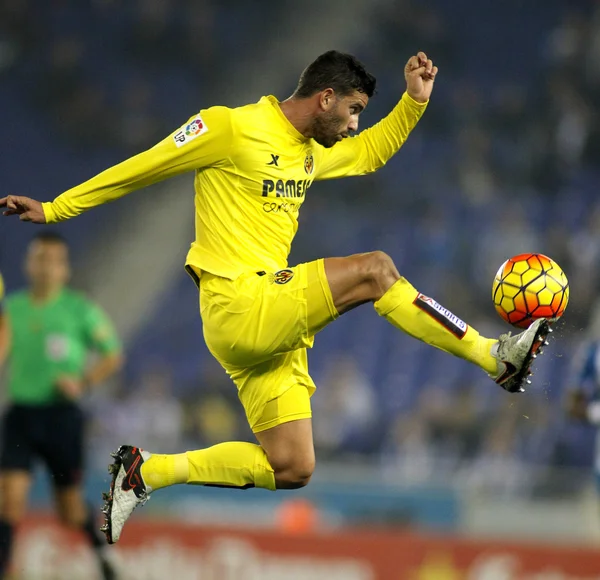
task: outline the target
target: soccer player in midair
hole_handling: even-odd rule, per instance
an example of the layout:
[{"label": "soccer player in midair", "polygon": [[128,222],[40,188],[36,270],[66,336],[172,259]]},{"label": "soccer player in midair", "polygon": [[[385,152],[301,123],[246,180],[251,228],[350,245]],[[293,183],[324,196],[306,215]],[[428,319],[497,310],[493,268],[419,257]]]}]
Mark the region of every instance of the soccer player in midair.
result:
[{"label": "soccer player in midair", "polygon": [[[106,551],[107,546],[97,527],[95,512],[83,499],[82,480],[84,461],[84,413],[77,402],[85,391],[103,382],[120,368],[122,360],[120,344],[109,320],[99,307],[80,294],[66,287],[70,271],[67,242],[59,235],[51,232],[40,232],[28,246],[25,269],[29,282],[28,289],[8,294],[4,302],[4,322],[8,330],[0,335],[0,367],[4,350],[8,356],[7,395],[9,405],[1,421],[0,470],[0,578],[5,578],[8,568],[14,531],[24,514],[35,461],[41,460],[51,473],[58,513],[62,523],[81,530],[93,546],[104,580],[116,579],[115,571]],[[97,362],[87,366],[87,355],[93,351],[99,355]]]},{"label": "soccer player in midair", "polygon": [[312,347],[315,334],[348,310],[368,302],[392,325],[418,339],[475,364],[510,393],[523,390],[532,360],[550,332],[547,320],[539,320],[519,335],[488,339],[432,299],[419,293],[398,271],[391,258],[381,251],[319,260],[291,267],[286,263],[298,223],[298,214],[313,181],[361,175],[378,170],[398,151],[426,109],[439,70],[423,52],[411,57],[404,68],[406,91],[388,116],[356,136],[360,115],[375,92],[375,78],[351,55],[329,50],[304,69],[295,92],[285,101],[267,95],[255,103],[237,108],[217,106],[201,110],[159,144],[43,204],[27,197],[9,196],[0,201],[7,215],[18,214],[21,220],[50,224],[71,218],[99,204],[115,200],[135,190],[187,171],[195,171],[195,203],[196,237],[187,256],[186,269],[199,287],[201,314],[206,344],[236,385],[249,423],[259,443],[227,442],[206,449],[165,456],[123,444],[114,455],[113,480],[105,508],[107,540],[116,543],[130,514],[153,491],[172,484],[187,483],[240,488],[293,489],[308,484],[315,465],[312,431],[310,397],[316,388],[308,372],[306,349]]}]

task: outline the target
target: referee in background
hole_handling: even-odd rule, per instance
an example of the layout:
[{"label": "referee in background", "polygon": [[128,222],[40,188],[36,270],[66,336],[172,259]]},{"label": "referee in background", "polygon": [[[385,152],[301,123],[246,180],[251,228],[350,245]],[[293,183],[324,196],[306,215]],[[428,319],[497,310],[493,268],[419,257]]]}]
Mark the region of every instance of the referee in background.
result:
[{"label": "referee in background", "polygon": [[[7,576],[15,526],[23,517],[32,480],[32,469],[35,460],[41,460],[49,470],[53,481],[58,515],[64,524],[81,529],[93,547],[104,579],[116,579],[116,573],[107,557],[104,536],[99,532],[92,508],[84,502],[82,490],[82,474],[84,463],[84,414],[77,401],[86,391],[103,382],[119,370],[122,364],[121,346],[112,325],[100,308],[78,293],[66,288],[70,273],[68,244],[59,234],[45,232],[36,236],[28,247],[25,265],[29,286],[26,290],[9,294],[4,301],[0,324],[0,366],[6,360],[8,368],[7,389],[8,407],[0,425],[0,579]],[[88,354],[97,353],[97,361],[91,366],[87,365]]]}]

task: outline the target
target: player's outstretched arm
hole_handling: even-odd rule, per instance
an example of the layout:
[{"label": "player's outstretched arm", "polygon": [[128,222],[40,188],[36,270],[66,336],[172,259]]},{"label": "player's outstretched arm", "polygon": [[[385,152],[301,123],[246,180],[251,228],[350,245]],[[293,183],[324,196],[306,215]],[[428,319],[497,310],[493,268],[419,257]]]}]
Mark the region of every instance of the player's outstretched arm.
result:
[{"label": "player's outstretched arm", "polygon": [[21,220],[40,224],[60,222],[78,215],[96,206],[114,201],[136,190],[180,174],[219,163],[228,158],[230,151],[232,135],[231,110],[224,107],[213,107],[191,118],[179,129],[153,147],[104,171],[87,181],[65,192],[52,201],[43,203],[26,197],[11,195],[0,200],[0,208],[5,208],[4,215],[18,215]]},{"label": "player's outstretched arm", "polygon": [[399,102],[389,115],[372,127],[362,132],[354,138],[346,139],[329,149],[323,150],[323,157],[318,165],[317,179],[329,179],[370,173],[380,168],[400,149],[423,114],[432,93],[435,79],[438,73],[438,69],[423,51],[408,60],[404,68],[404,75],[406,83],[406,91]]}]

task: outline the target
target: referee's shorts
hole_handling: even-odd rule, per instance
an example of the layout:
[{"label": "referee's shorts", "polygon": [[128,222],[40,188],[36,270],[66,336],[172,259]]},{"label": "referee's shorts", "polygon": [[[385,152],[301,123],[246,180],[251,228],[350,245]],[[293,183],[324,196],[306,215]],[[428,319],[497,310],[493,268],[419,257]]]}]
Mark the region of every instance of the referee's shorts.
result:
[{"label": "referee's shorts", "polygon": [[7,408],[0,426],[1,437],[0,450],[0,471],[16,470],[31,471],[37,458],[41,460],[49,470],[56,487],[64,487],[77,485],[81,482],[84,463],[84,413],[76,403],[65,402],[46,406],[33,406],[13,404]]}]

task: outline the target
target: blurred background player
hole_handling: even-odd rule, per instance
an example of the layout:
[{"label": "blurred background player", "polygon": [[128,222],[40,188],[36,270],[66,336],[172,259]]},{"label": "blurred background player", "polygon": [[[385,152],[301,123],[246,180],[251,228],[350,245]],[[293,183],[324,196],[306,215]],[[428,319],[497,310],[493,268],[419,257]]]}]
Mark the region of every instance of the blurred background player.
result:
[{"label": "blurred background player", "polygon": [[600,339],[586,341],[581,348],[579,363],[575,370],[574,381],[574,386],[567,394],[567,413],[570,418],[578,421],[582,421],[597,428],[595,457],[594,462],[594,473],[598,490],[600,490],[600,360]]},{"label": "blurred background player", "polygon": [[[122,363],[121,346],[111,324],[100,308],[78,293],[65,287],[70,276],[69,251],[66,241],[58,234],[45,232],[35,237],[28,247],[25,265],[29,286],[26,290],[10,294],[5,301],[3,318],[7,327],[0,340],[0,354],[6,350],[8,367],[7,390],[9,405],[2,422],[2,445],[0,453],[0,578],[4,578],[8,568],[15,527],[23,517],[31,484],[34,461],[40,459],[51,472],[58,515],[64,524],[82,530],[95,550],[104,579],[116,578],[111,563],[105,558],[103,537],[98,533],[93,509],[85,503],[81,488],[84,463],[84,414],[77,401],[87,390],[103,382],[119,370]],[[99,354],[97,361],[88,368],[86,362],[91,352]]]}]

